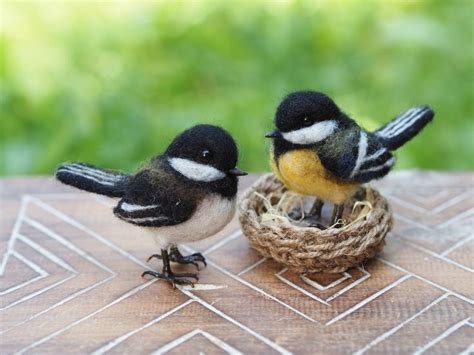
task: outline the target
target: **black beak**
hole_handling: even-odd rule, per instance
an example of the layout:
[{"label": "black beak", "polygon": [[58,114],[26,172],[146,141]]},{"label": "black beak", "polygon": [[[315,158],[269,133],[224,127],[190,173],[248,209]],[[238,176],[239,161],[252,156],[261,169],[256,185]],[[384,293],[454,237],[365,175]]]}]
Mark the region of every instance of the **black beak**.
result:
[{"label": "black beak", "polygon": [[268,138],[277,138],[281,137],[281,132],[278,130],[276,129],[270,132],[266,133],[265,137]]},{"label": "black beak", "polygon": [[248,173],[241,170],[237,168],[234,168],[232,169],[227,172],[229,175],[236,176],[243,176],[248,175]]}]

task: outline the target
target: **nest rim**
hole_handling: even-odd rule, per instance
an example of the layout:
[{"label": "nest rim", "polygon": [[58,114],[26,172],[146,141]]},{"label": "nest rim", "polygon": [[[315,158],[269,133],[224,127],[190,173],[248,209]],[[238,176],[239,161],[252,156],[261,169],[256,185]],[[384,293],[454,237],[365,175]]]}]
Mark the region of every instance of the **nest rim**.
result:
[{"label": "nest rim", "polygon": [[[370,188],[373,195],[372,208],[364,218],[350,223],[342,228],[328,228],[323,230],[313,227],[297,226],[288,221],[282,221],[270,223],[262,222],[258,209],[263,202],[256,193],[266,196],[273,191],[283,187],[283,183],[271,172],[262,176],[249,188],[244,192],[240,199],[238,214],[239,220],[243,233],[250,242],[251,246],[265,257],[269,257],[298,273],[314,273],[318,272],[333,273],[339,273],[358,265],[373,257],[383,249],[385,237],[392,227],[393,219],[391,208],[387,201],[376,189]],[[368,190],[367,186],[362,188]]]}]

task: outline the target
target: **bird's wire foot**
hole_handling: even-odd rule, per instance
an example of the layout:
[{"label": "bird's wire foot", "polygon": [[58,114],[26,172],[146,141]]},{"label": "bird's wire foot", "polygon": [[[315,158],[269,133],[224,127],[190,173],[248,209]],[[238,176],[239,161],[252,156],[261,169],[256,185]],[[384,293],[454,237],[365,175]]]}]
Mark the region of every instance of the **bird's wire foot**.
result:
[{"label": "bird's wire foot", "polygon": [[165,280],[171,283],[174,289],[178,285],[188,285],[194,288],[194,282],[188,279],[193,277],[197,282],[199,279],[197,275],[192,273],[179,273],[165,272],[167,271],[161,273],[149,270],[143,272],[141,276],[143,277],[146,275]]},{"label": "bird's wire foot", "polygon": [[161,260],[162,258],[160,254],[154,254],[150,256],[147,260],[147,262],[148,262],[154,258]]},{"label": "bird's wire foot", "polygon": [[186,256],[177,256],[174,258],[172,253],[169,260],[176,262],[180,264],[192,264],[196,266],[197,270],[201,270],[200,269],[198,262],[202,262],[204,266],[207,266],[207,263],[205,259],[201,253],[196,253]]},{"label": "bird's wire foot", "polygon": [[297,207],[292,210],[288,215],[291,219],[299,223],[304,223],[308,227],[312,227],[317,228],[323,230],[328,228],[318,222],[320,219],[320,214],[319,216],[317,215],[307,214],[302,211],[302,209]]},{"label": "bird's wire foot", "polygon": [[[187,256],[183,256],[176,247],[170,249],[169,260],[180,264],[190,264],[194,265],[197,269],[197,270],[201,270],[200,269],[198,262],[202,262],[207,267],[207,263],[204,257],[201,253],[195,253]],[[146,260],[149,261],[154,258],[161,259],[163,257],[159,254],[153,254]]]}]

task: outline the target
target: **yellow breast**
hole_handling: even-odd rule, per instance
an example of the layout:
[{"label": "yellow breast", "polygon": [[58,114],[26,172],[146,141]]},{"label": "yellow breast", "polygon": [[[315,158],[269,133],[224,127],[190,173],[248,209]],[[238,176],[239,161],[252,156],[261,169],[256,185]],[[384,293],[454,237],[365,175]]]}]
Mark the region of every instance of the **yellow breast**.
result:
[{"label": "yellow breast", "polygon": [[279,157],[278,165],[275,163],[273,153],[271,157],[271,164],[273,170],[284,184],[290,189],[301,194],[315,196],[325,201],[329,201],[336,204],[342,203],[350,197],[358,189],[358,184],[348,183],[340,181],[331,176],[323,166],[316,153],[310,149],[291,150]]}]

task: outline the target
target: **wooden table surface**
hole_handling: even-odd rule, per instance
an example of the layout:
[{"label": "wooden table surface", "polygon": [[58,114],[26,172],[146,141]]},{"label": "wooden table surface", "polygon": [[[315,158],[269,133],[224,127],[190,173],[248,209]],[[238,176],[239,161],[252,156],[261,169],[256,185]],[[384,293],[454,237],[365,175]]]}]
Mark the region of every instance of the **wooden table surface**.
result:
[{"label": "wooden table surface", "polygon": [[[264,259],[249,247],[235,220],[216,236],[186,247],[183,251],[202,251],[207,258],[209,266],[200,272],[201,280],[194,290],[172,288],[164,281],[146,280],[139,276],[148,267],[160,269],[158,261],[146,263],[147,256],[157,251],[152,240],[148,239],[140,229],[116,219],[111,212],[114,200],[68,188],[49,178],[17,178],[0,180],[0,252],[1,264],[0,353],[151,353],[309,353],[469,353],[474,351],[473,306],[474,287],[473,272],[474,173],[402,172],[395,173],[375,185],[389,198],[395,213],[395,226],[381,255],[365,265],[337,275],[308,275],[313,282],[306,281],[272,261]],[[241,188],[248,186],[257,176],[243,179]]]}]

